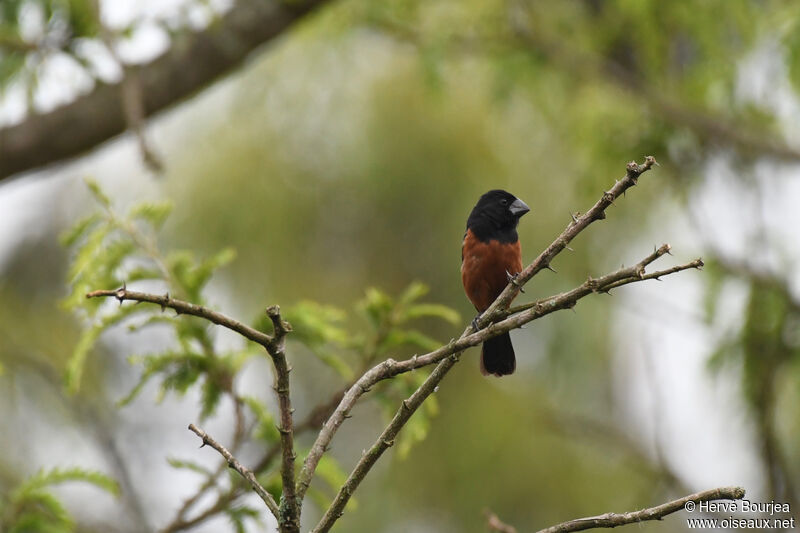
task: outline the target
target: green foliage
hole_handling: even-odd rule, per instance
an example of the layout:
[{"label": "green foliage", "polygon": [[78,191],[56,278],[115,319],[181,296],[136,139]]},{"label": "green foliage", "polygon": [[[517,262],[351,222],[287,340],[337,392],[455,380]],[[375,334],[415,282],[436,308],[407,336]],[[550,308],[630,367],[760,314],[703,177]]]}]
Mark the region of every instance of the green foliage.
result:
[{"label": "green foliage", "polygon": [[256,425],[253,431],[253,436],[267,444],[274,444],[278,442],[280,438],[280,434],[277,428],[276,422],[274,418],[267,408],[258,399],[247,396],[242,399],[254,415],[256,421]]},{"label": "green foliage", "polygon": [[259,511],[250,507],[242,506],[235,506],[237,507],[232,507],[225,510],[225,514],[233,526],[236,533],[246,533],[245,522],[246,520],[259,521]]},{"label": "green foliage", "polygon": [[789,69],[789,77],[796,90],[800,91],[800,14],[796,10],[789,18],[789,23],[785,32],[783,41],[787,54],[787,61]]},{"label": "green foliage", "polygon": [[[315,476],[324,483],[324,487],[317,484],[313,485],[308,488],[307,494],[320,509],[325,509],[332,503],[333,497],[347,479],[347,474],[341,467],[337,460],[333,458],[330,454],[326,454],[321,459],[316,469]],[[358,502],[356,498],[352,497],[348,502],[347,506],[348,510],[355,510],[358,506]]]},{"label": "green foliage", "polygon": [[83,311],[91,323],[84,329],[67,365],[65,381],[69,392],[78,392],[88,356],[103,333],[112,327],[124,323],[133,330],[156,324],[167,325],[172,329],[179,349],[158,353],[133,356],[130,362],[142,365],[143,369],[139,382],[119,403],[125,405],[131,402],[151,379],[161,377],[161,399],[170,391],[183,395],[195,384],[201,383],[201,416],[206,417],[214,412],[223,394],[231,391],[233,377],[244,362],[253,352],[248,348],[222,355],[215,354],[207,322],[188,317],[178,320],[153,306],[111,305],[101,299],[86,299],[85,294],[92,290],[117,288],[127,283],[142,282],[159,285],[173,296],[204,305],[203,291],[215,271],[234,259],[235,253],[230,249],[225,249],[207,259],[199,260],[190,251],[176,250],[165,255],[158,249],[156,233],[164,224],[171,210],[170,203],[144,203],[133,206],[123,215],[116,212],[111,200],[94,181],[86,182],[101,210],[84,218],[62,236],[63,245],[74,248],[74,255],[68,274],[70,292],[63,302],[64,308]]},{"label": "green foliage", "polygon": [[[428,351],[437,348],[441,343],[411,326],[411,322],[428,319],[439,319],[452,324],[457,324],[461,318],[456,311],[444,305],[418,302],[429,290],[423,283],[413,282],[396,299],[377,288],[368,288],[363,298],[354,305],[355,315],[361,318],[364,324],[353,324],[354,328],[348,329],[345,325],[353,322],[347,312],[334,306],[323,305],[309,301],[301,301],[283,311],[283,317],[293,325],[291,339],[302,343],[322,362],[333,369],[345,380],[350,381],[377,361],[401,349],[405,350]],[[272,328],[267,317],[260,317],[255,326],[263,331]]]},{"label": "green foliage", "polygon": [[49,490],[53,486],[68,482],[81,482],[90,484],[115,496],[119,495],[119,487],[114,480],[102,473],[76,468],[62,469],[56,468],[48,471],[42,470],[25,480],[6,494],[0,494],[0,531],[11,533],[69,533],[75,531],[75,522],[62,504]]},{"label": "green foliage", "polygon": [[[438,402],[435,395],[431,395],[409,420],[403,429],[396,438],[395,446],[399,457],[403,459],[407,457],[413,446],[426,438],[433,419],[438,413],[439,409]],[[399,408],[400,402],[407,398],[420,386],[430,373],[421,369],[398,376],[392,385],[379,393],[379,404],[386,420],[390,420],[395,414]]]},{"label": "green foliage", "polygon": [[[350,365],[345,360],[342,353],[353,344],[351,334],[343,327],[347,317],[347,312],[333,306],[323,305],[310,301],[301,301],[284,311],[283,316],[293,327],[292,339],[300,342],[307,346],[321,361],[335,370],[339,375],[348,380],[352,379],[354,372]],[[262,320],[262,326],[266,326],[266,320]]]},{"label": "green foliage", "polygon": [[[168,204],[143,204],[132,207],[123,216],[117,213],[110,198],[93,182],[88,186],[102,210],[83,219],[61,237],[63,244],[74,249],[74,258],[69,271],[70,293],[64,301],[65,308],[84,311],[90,323],[81,336],[67,367],[67,383],[70,391],[78,391],[88,356],[102,334],[110,328],[124,323],[133,331],[156,324],[170,326],[175,338],[175,347],[162,352],[131,355],[128,361],[143,368],[138,382],[118,404],[126,405],[135,399],[152,379],[160,380],[159,401],[171,392],[182,395],[195,386],[200,387],[201,418],[212,415],[224,394],[245,407],[254,423],[250,437],[275,447],[280,439],[274,416],[258,398],[237,395],[233,387],[234,379],[248,359],[258,352],[251,345],[222,354],[214,348],[208,323],[195,317],[174,317],[153,305],[113,304],[83,297],[86,292],[97,289],[109,289],[131,283],[157,283],[171,294],[204,305],[203,291],[214,273],[235,257],[229,248],[204,260],[198,260],[190,251],[178,250],[162,253],[157,245],[156,232],[166,221],[170,209]],[[429,288],[416,281],[395,297],[376,288],[369,288],[350,314],[339,308],[304,300],[284,310],[283,317],[293,325],[290,341],[302,345],[349,383],[379,359],[434,349],[441,344],[415,326],[435,318],[455,325],[461,320],[457,312],[446,306],[422,301]],[[428,373],[421,370],[398,377],[376,391],[375,396],[387,415],[421,384]],[[308,494],[322,506],[327,504],[346,477],[338,463],[328,455],[320,462],[317,473],[323,484],[312,488]],[[437,408],[435,399],[429,399],[398,439],[399,454],[404,457],[414,443],[424,439]],[[259,517],[251,508],[229,508],[225,512],[235,530],[244,530],[245,520]],[[266,488],[278,498],[281,491],[279,474],[272,471],[259,474]],[[207,478],[215,474],[191,461],[169,459],[171,467],[191,470]],[[268,318],[262,315],[255,327],[270,332],[272,325]]]},{"label": "green foliage", "polygon": [[[786,286],[769,277],[744,276],[750,286],[744,313],[743,324],[737,335],[722,340],[709,362],[710,369],[718,371],[727,365],[736,365],[741,371],[744,396],[748,403],[757,413],[773,404],[773,395],[780,393],[775,389],[777,376],[790,372],[797,372],[796,363],[800,362],[800,344],[791,332],[800,319],[800,310]],[[708,307],[713,311],[722,279],[731,279],[730,274],[717,267],[707,289],[707,300],[715,303]]]},{"label": "green foliage", "polygon": [[[411,326],[411,322],[429,319],[439,319],[454,325],[460,322],[460,314],[445,305],[419,302],[430,290],[423,283],[413,282],[395,298],[375,287],[367,289],[364,297],[355,304],[355,311],[366,325],[355,332],[348,332],[343,326],[348,316],[342,310],[309,302],[300,302],[285,313],[294,327],[293,338],[302,342],[323,362],[335,369],[348,383],[378,361],[387,357],[409,356],[416,352],[426,352],[438,348],[442,343]],[[429,373],[421,369],[396,377],[375,393],[387,420],[391,418],[401,402],[418,388]],[[405,457],[414,443],[424,439],[430,426],[430,419],[438,413],[436,398],[430,397],[406,426],[398,438],[397,448],[400,457]]]},{"label": "green foliage", "polygon": [[168,458],[167,460],[169,465],[175,469],[188,470],[207,477],[212,475],[212,472],[205,467],[193,461],[189,460],[183,460],[175,458]]},{"label": "green foliage", "polygon": [[426,351],[437,347],[441,344],[423,333],[407,326],[414,320],[428,318],[437,318],[455,325],[459,322],[459,314],[454,310],[445,306],[418,302],[429,291],[428,287],[421,283],[414,282],[396,299],[375,288],[368,289],[364,298],[358,302],[356,307],[359,313],[365,318],[372,330],[373,335],[363,340],[360,344],[360,348],[370,362],[382,357],[401,346],[407,346]]}]

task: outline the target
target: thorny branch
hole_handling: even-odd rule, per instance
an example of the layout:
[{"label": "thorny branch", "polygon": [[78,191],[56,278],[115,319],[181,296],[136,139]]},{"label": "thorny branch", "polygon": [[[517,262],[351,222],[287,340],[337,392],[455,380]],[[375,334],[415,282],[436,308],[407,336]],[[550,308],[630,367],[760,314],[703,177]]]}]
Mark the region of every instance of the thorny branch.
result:
[{"label": "thorny branch", "polygon": [[281,318],[279,306],[275,305],[267,308],[266,313],[273,323],[274,337],[270,353],[272,357],[276,371],[274,388],[278,396],[280,416],[280,424],[279,428],[282,453],[282,465],[281,469],[282,485],[282,496],[280,511],[279,523],[286,527],[286,531],[299,532],[300,511],[295,488],[295,462],[296,456],[293,440],[293,410],[291,403],[289,384],[289,373],[291,369],[288,365],[285,354],[285,336],[291,330],[291,326]]},{"label": "thorny branch", "polygon": [[541,530],[536,533],[567,533],[598,528],[612,528],[628,524],[654,520],[659,520],[668,515],[684,509],[688,502],[696,503],[718,500],[741,500],[745,494],[745,490],[740,487],[724,487],[704,491],[693,494],[650,508],[624,513],[608,513],[601,515],[573,520],[549,527]]},{"label": "thorny branch", "polygon": [[209,445],[221,454],[227,462],[229,467],[234,469],[245,479],[250,483],[254,491],[258,494],[275,517],[279,518],[279,508],[272,496],[266,490],[257,480],[254,474],[240,463],[227,449],[216,441],[201,429],[192,424],[187,427],[203,440],[202,446]]},{"label": "thorny branch", "polygon": [[[129,290],[124,286],[115,290],[99,290],[88,293],[86,298],[105,297],[114,297],[121,303],[126,300],[151,303],[159,305],[164,309],[171,308],[179,314],[186,314],[200,317],[227,328],[264,347],[271,357],[275,368],[275,389],[279,399],[281,447],[283,460],[281,470],[283,485],[283,491],[279,513],[275,514],[279,522],[286,531],[293,532],[299,531],[299,517],[300,511],[295,492],[294,469],[295,455],[293,439],[293,410],[291,406],[289,376],[290,369],[287,363],[285,353],[285,335],[291,331],[291,326],[281,318],[279,306],[271,306],[265,311],[273,323],[274,335],[269,335],[244,324],[223,314],[201,306],[170,297],[169,294],[157,295]],[[253,475],[251,480],[239,469],[234,467],[246,480],[257,484]],[[223,454],[230,465],[233,457]],[[214,446],[221,454],[220,447]],[[255,491],[260,491],[253,485]]]},{"label": "thorny branch", "polygon": [[160,305],[162,309],[169,308],[175,310],[177,314],[186,314],[203,318],[215,324],[220,325],[238,333],[244,337],[263,346],[268,352],[272,349],[273,337],[213,310],[197,305],[170,297],[169,293],[162,295],[157,295],[129,290],[124,286],[115,290],[99,290],[88,293],[86,298],[107,297],[114,297],[121,303],[127,300],[139,302],[146,302]]}]

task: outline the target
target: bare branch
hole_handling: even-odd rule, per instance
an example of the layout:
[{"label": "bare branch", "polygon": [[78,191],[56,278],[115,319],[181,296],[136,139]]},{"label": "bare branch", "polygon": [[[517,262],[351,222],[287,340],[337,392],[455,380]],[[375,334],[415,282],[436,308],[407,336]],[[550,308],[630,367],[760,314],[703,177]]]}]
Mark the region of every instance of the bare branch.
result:
[{"label": "bare branch", "polygon": [[271,353],[273,337],[215,311],[209,309],[205,307],[172,298],[167,294],[159,295],[127,290],[124,286],[115,290],[97,290],[87,294],[86,298],[113,297],[122,302],[126,300],[151,303],[159,305],[163,308],[171,308],[179,314],[185,314],[199,317],[232,330],[246,338],[263,346]]},{"label": "bare branch", "polygon": [[240,463],[230,452],[201,429],[192,424],[187,427],[202,439],[203,446],[209,445],[221,454],[227,462],[229,467],[232,468],[251,484],[254,491],[258,494],[275,517],[279,520],[280,511],[275,501],[272,497],[257,480],[254,474]]},{"label": "bare branch", "polygon": [[623,280],[611,284],[604,289],[607,292],[614,288],[622,286],[630,283],[633,281],[642,281],[654,279],[660,280],[660,278],[680,271],[694,268],[699,270],[704,266],[704,262],[700,257],[686,264],[675,266],[670,268],[644,275],[640,280]]},{"label": "bare branch", "polygon": [[582,216],[574,215],[571,221],[562,233],[529,265],[517,276],[515,284],[509,283],[505,290],[483,314],[479,322],[480,328],[494,319],[505,310],[523,285],[539,272],[549,266],[552,261],[578,234],[595,221],[606,219],[605,211],[615,200],[621,196],[630,188],[636,185],[640,176],[658,163],[653,156],[647,156],[643,164],[637,164],[634,160],[627,164],[625,176],[616,182],[612,188],[604,193],[598,201]]},{"label": "bare branch", "polygon": [[684,509],[688,502],[696,503],[718,500],[741,500],[745,494],[745,490],[740,487],[722,487],[693,494],[647,509],[623,513],[608,513],[601,515],[573,520],[543,529],[536,533],[566,533],[598,528],[612,528],[628,524],[654,520],[659,520],[668,515]]},{"label": "bare branch", "polygon": [[[647,274],[642,273],[641,277],[635,274],[631,276],[622,278],[610,283],[604,284],[601,282],[612,276],[616,277],[621,272],[628,269],[622,269],[597,280],[590,280],[597,285],[594,291],[599,292],[608,293],[612,289],[632,283],[661,278],[681,271],[693,269],[701,269],[704,265],[702,259],[698,258],[687,263]],[[508,310],[507,314],[512,315],[533,308],[537,306],[541,306],[552,301],[552,297],[512,307]],[[644,269],[643,261],[633,268],[634,273],[639,265]]]},{"label": "bare branch", "polygon": [[275,371],[275,390],[278,396],[280,417],[281,424],[278,429],[280,433],[282,453],[282,463],[281,467],[282,487],[281,515],[278,519],[283,531],[299,531],[299,523],[300,511],[296,494],[295,481],[295,464],[296,456],[293,440],[293,411],[291,403],[289,374],[290,370],[285,357],[285,335],[291,331],[291,326],[281,318],[279,306],[275,305],[267,308],[266,313],[273,323],[274,331],[274,340],[270,353],[274,363]]},{"label": "bare branch", "polygon": [[[519,325],[505,327],[495,323],[492,329],[487,329],[473,335],[471,326],[466,329],[459,339],[428,354],[400,362],[389,359],[377,365],[365,373],[345,394],[337,408],[324,425],[305,460],[298,478],[298,497],[302,499],[313,477],[316,467],[338,429],[362,394],[379,381],[416,368],[439,362],[454,354]],[[632,161],[627,166],[625,176],[600,198],[593,207],[582,216],[574,215],[566,228],[516,279],[514,284],[510,283],[488,310],[483,313],[478,322],[480,327],[508,314],[505,309],[523,285],[541,270],[548,267],[555,256],[559,253],[584,229],[593,222],[605,218],[605,209],[627,190],[638,182],[639,177],[657,163],[654,157],[648,156],[641,165]],[[530,317],[521,324],[539,317]],[[553,308],[542,315],[557,310]]]}]

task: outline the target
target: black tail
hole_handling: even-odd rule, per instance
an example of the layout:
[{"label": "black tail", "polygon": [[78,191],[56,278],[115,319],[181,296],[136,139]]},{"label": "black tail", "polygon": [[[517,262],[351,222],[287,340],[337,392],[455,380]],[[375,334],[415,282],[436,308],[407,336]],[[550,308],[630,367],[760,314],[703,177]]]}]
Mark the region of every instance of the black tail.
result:
[{"label": "black tail", "polygon": [[499,377],[504,375],[508,375],[514,372],[516,364],[514,351],[509,333],[505,333],[489,339],[483,343],[481,357],[481,372],[485,375],[494,375]]}]

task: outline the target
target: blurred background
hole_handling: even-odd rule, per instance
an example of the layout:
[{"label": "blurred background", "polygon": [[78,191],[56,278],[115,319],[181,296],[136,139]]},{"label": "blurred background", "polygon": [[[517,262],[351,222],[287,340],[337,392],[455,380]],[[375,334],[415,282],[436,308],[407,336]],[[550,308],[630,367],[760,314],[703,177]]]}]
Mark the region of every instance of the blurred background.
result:
[{"label": "blurred background", "polygon": [[[498,380],[478,373],[478,349],[468,350],[435,395],[438,411],[407,454],[391,449],[367,478],[336,529],[343,532],[486,531],[486,509],[525,532],[582,516],[644,508],[697,490],[742,484],[751,501],[788,503],[800,510],[800,246],[800,6],[790,1],[713,0],[708,2],[480,0],[294,0],[0,0],[0,471],[6,514],[15,486],[42,468],[79,466],[104,472],[121,484],[118,498],[81,483],[54,488],[80,531],[163,531],[202,480],[193,471],[172,469],[166,458],[181,457],[214,466],[218,458],[184,428],[199,417],[198,390],[160,400],[157,384],[148,384],[134,403],[116,407],[143,371],[126,360],[132,354],[163,349],[174,339],[158,328],[130,334],[123,326],[106,330],[88,355],[81,389],[65,388],[64,374],[88,320],[58,304],[68,295],[68,268],[75,255],[59,243],[59,235],[97,208],[83,180],[94,179],[121,211],[141,201],[170,201],[175,207],[157,239],[164,249],[189,249],[202,257],[232,246],[237,258],[214,277],[204,293],[208,305],[248,321],[273,302],[288,307],[306,299],[350,310],[370,286],[395,295],[416,280],[431,287],[424,299],[457,309],[461,322],[431,321],[419,327],[442,343],[458,335],[474,314],[460,287],[460,248],[466,217],[480,194],[491,188],[506,188],[533,208],[518,227],[526,265],[561,232],[575,211],[585,211],[622,175],[628,161],[654,155],[660,163],[593,225],[532,282],[521,301],[554,294],[646,256],[655,246],[669,241],[674,255],[653,266],[660,269],[701,256],[708,267],[599,294],[512,333],[519,362],[516,374]],[[345,383],[291,339],[288,345],[297,415],[303,417]],[[334,440],[332,454],[347,473],[386,423],[381,410],[367,397]],[[255,359],[236,376],[236,387],[268,396],[271,379],[267,365]],[[224,402],[204,427],[224,443],[233,424],[230,406]],[[233,531],[226,516],[213,516],[186,527],[192,531]],[[686,529],[683,515],[640,526],[654,532]],[[304,509],[303,530],[313,527],[322,511],[309,502]],[[246,465],[259,456],[253,443],[239,456]],[[213,341],[222,347],[237,341],[212,329]],[[247,521],[247,531],[270,531],[274,524]],[[189,518],[215,502],[206,494]],[[246,494],[233,503],[260,506]]]}]

